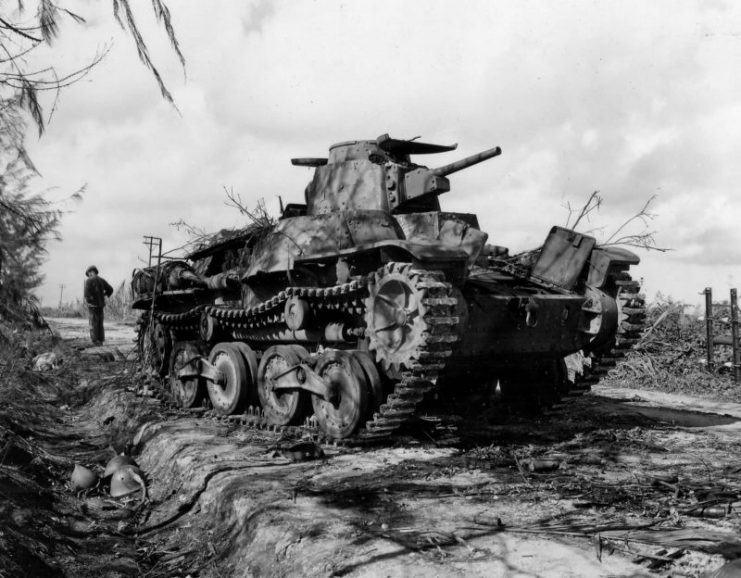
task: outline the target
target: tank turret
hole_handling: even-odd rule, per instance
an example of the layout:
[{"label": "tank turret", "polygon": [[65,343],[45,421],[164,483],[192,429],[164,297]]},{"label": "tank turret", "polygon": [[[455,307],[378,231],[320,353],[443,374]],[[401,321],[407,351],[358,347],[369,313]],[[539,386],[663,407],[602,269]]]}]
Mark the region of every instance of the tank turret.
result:
[{"label": "tank turret", "polygon": [[316,215],[339,211],[358,210],[378,210],[397,213],[425,210],[439,210],[438,195],[451,190],[447,175],[472,166],[501,154],[501,149],[496,147],[449,164],[433,169],[411,162],[410,155],[438,153],[454,150],[458,145],[439,145],[409,140],[392,139],[387,135],[382,135],[375,140],[342,142],[331,146],[328,158],[306,158],[292,159],[292,163],[297,166],[315,167],[315,174],[306,191],[307,214]]},{"label": "tank turret", "polygon": [[404,174],[404,184],[403,193],[399,198],[398,207],[407,202],[429,194],[440,194],[450,190],[450,184],[446,176],[502,154],[500,147],[494,147],[483,152],[475,154],[455,162],[433,169],[429,169],[425,167],[419,167]]}]

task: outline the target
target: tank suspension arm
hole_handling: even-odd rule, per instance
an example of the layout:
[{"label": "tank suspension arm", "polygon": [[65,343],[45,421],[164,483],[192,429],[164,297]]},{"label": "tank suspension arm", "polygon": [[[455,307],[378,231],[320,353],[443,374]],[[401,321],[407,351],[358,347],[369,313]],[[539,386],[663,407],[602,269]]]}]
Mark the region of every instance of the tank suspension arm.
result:
[{"label": "tank suspension arm", "polygon": [[500,147],[494,147],[494,148],[469,156],[457,161],[431,170],[431,174],[438,176],[446,176],[499,155],[502,152]]}]

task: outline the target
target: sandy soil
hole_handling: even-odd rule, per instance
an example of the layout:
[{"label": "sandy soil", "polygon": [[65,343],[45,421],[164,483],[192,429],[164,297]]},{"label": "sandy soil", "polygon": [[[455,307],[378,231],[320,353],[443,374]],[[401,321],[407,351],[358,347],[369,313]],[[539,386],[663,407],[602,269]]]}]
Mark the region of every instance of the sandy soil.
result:
[{"label": "sandy soil", "polygon": [[[111,377],[131,374],[134,365],[125,359],[133,344],[133,327],[106,323],[108,341],[102,350],[116,352],[113,362],[90,356],[85,385],[91,393],[66,418],[70,424],[95,424],[99,454],[88,454],[89,466],[103,468],[105,444],[130,450],[146,474],[150,500],[117,526],[122,544],[129,540],[132,565],[119,564],[119,575],[228,577],[233,576],[499,576],[523,577],[698,576],[741,554],[741,519],[731,503],[741,507],[738,455],[741,448],[741,405],[617,387],[598,387],[588,395],[568,399],[542,415],[527,415],[505,408],[482,415],[475,427],[461,427],[454,417],[418,420],[385,446],[360,449],[323,446],[324,458],[293,463],[281,449],[293,442],[277,434],[174,409],[146,395],[135,395],[136,380]],[[51,320],[55,330],[88,357],[101,348],[86,347],[87,320]],[[81,500],[103,500],[106,487],[102,487]],[[713,509],[719,503],[725,508],[721,518]]]},{"label": "sandy soil", "polygon": [[[57,333],[71,346],[76,348],[94,352],[99,348],[94,348],[90,342],[88,318],[47,318],[51,328]],[[103,347],[115,351],[121,352],[125,357],[133,348],[136,335],[133,321],[126,324],[106,319],[104,323],[106,341]]]}]

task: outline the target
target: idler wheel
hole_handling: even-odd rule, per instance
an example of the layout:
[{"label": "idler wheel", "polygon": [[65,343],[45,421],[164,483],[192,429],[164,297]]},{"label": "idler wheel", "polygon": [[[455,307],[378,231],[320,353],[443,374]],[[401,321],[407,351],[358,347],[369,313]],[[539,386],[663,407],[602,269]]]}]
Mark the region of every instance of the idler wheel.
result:
[{"label": "idler wheel", "polygon": [[305,393],[301,390],[275,390],[273,386],[273,378],[278,377],[300,363],[303,358],[308,357],[306,350],[299,346],[289,345],[287,346],[272,346],[266,350],[262,357],[258,370],[258,396],[266,417],[271,424],[282,426],[297,423],[302,416],[305,405]]},{"label": "idler wheel", "polygon": [[175,399],[178,406],[184,408],[189,408],[197,406],[205,398],[206,388],[203,379],[199,376],[195,376],[179,378],[176,374],[193,359],[200,356],[201,353],[196,345],[192,343],[178,343],[173,349],[169,383],[171,392]]},{"label": "idler wheel", "polygon": [[165,376],[169,368],[172,342],[169,332],[161,322],[155,321],[151,331],[151,364],[154,370],[161,376]]},{"label": "idler wheel", "polygon": [[312,403],[315,415],[322,430],[331,438],[342,439],[351,436],[364,422],[367,415],[368,397],[368,385],[363,368],[358,360],[349,352],[334,350],[327,350],[320,358],[315,371],[325,382],[328,386],[330,393],[328,401],[316,395],[312,396]]},{"label": "idler wheel", "polygon": [[220,384],[208,380],[207,388],[209,397],[216,412],[226,416],[243,411],[248,394],[251,378],[246,367],[245,360],[237,345],[232,343],[219,343],[211,350],[209,361],[225,376]]}]

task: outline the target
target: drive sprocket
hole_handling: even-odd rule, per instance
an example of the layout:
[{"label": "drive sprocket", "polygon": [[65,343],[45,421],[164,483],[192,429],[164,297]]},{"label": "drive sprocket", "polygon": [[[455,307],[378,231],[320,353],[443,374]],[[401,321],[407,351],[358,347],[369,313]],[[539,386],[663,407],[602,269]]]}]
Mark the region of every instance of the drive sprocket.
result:
[{"label": "drive sprocket", "polygon": [[366,335],[369,340],[369,349],[375,351],[376,359],[387,370],[398,371],[403,367],[407,367],[425,343],[425,333],[430,328],[425,317],[427,310],[425,302],[430,284],[430,273],[415,269],[410,263],[389,263],[376,272],[374,280],[369,287],[369,295],[366,301]]}]

